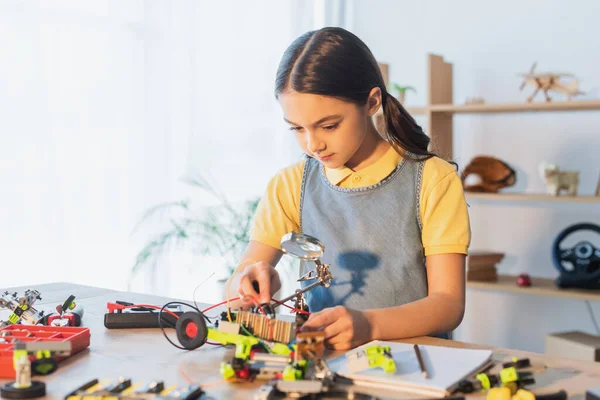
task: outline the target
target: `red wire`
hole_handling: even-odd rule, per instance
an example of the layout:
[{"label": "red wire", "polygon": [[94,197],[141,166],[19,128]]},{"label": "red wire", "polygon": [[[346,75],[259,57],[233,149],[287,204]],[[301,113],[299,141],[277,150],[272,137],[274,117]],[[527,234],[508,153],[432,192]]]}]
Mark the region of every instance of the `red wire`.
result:
[{"label": "red wire", "polygon": [[[217,304],[211,306],[201,311],[204,313],[213,309],[217,307],[222,305],[227,304],[228,301],[224,301]],[[236,298],[229,299],[229,302],[241,299],[238,297],[234,297]]]},{"label": "red wire", "polygon": [[[213,305],[208,307],[201,312],[206,314],[206,312],[218,307],[226,304],[232,301],[239,300],[241,297],[237,297]],[[275,299],[271,298],[271,300],[277,303],[286,307],[295,312],[307,315],[310,315],[310,312],[309,312],[292,307],[286,304]],[[266,315],[265,310],[255,297],[251,296],[246,297],[250,297],[255,306],[257,306],[262,313]],[[269,327],[269,336],[272,338],[273,323],[270,320]],[[207,344],[216,345],[220,345],[222,344],[209,342],[207,340]]]},{"label": "red wire", "polygon": [[306,315],[310,315],[310,312],[309,312],[292,307],[286,304],[275,299],[271,299],[271,300],[292,310],[298,313],[304,314]]},{"label": "red wire", "polygon": [[[132,308],[137,308],[142,307],[156,309],[160,310],[164,307],[159,306],[144,304],[134,304],[136,305],[126,306],[122,307],[125,309]],[[171,315],[177,319],[179,318],[179,315],[167,309],[164,309],[163,312],[166,312]],[[223,344],[206,341],[205,343],[211,345],[216,345],[220,346]],[[206,310],[208,310],[217,306],[219,306],[215,305]],[[221,305],[224,303],[220,303],[222,304],[218,304]]]}]

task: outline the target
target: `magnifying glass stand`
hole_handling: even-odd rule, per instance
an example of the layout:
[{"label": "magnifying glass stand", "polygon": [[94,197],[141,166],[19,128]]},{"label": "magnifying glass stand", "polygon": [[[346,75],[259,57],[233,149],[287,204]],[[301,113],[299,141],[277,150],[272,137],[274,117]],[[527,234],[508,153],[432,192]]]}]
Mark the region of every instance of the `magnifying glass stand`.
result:
[{"label": "magnifying glass stand", "polygon": [[[303,293],[307,292],[318,286],[329,287],[333,278],[329,268],[329,264],[322,264],[320,260],[324,252],[324,245],[317,239],[309,235],[297,233],[289,233],[283,237],[281,243],[283,252],[304,261],[313,261],[317,267],[297,280],[300,282],[316,280],[313,283],[303,288],[296,290],[294,294],[280,300],[279,303],[284,303],[295,298],[297,304],[304,303]],[[281,305],[277,303],[270,306],[274,308]]]}]

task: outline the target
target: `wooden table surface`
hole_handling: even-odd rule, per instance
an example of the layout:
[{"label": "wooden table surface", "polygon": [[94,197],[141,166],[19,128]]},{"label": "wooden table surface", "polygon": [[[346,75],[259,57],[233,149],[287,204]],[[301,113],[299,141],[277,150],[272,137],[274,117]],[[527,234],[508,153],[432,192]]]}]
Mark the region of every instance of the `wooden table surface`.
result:
[{"label": "wooden table surface", "polygon": [[[187,385],[183,373],[197,384],[216,384],[205,389],[210,399],[251,399],[253,394],[263,382],[237,384],[223,383],[218,370],[221,362],[232,350],[208,345],[193,351],[184,351],[171,346],[158,329],[112,330],[106,329],[103,324],[103,317],[106,311],[106,303],[118,300],[140,303],[162,305],[173,299],[149,295],[115,291],[107,289],[63,283],[53,283],[28,287],[6,289],[21,293],[27,288],[40,290],[42,299],[35,303],[36,309],[52,312],[54,307],[72,294],[76,296],[76,302],[84,306],[83,326],[89,327],[91,332],[91,345],[88,349],[60,363],[59,369],[53,374],[38,379],[47,382],[47,399],[59,399],[89,380],[95,379],[104,380],[124,376],[138,382],[142,381],[161,380],[167,385]],[[565,389],[571,399],[584,399],[586,389],[600,386],[600,363],[549,357],[539,354],[506,349],[493,348],[493,359],[499,362],[509,360],[513,357],[529,357],[534,365],[545,366],[535,375],[536,385],[530,387],[534,393],[547,393]],[[462,348],[490,348],[466,343],[425,337],[408,339],[402,342]],[[386,392],[374,392],[385,398],[406,398],[410,397]],[[482,395],[469,395],[474,398]],[[168,333],[174,337],[173,330]],[[0,379],[0,383],[8,382]]]}]

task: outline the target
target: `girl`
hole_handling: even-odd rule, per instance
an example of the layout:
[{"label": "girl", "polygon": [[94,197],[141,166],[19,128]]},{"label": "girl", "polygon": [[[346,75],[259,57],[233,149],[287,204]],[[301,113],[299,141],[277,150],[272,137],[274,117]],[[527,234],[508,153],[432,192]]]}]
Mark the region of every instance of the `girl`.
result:
[{"label": "girl", "polygon": [[[324,28],[303,35],[294,41],[283,55],[277,72],[275,94],[283,110],[284,118],[307,157],[300,162],[281,171],[271,180],[255,214],[250,241],[237,272],[233,274],[228,285],[241,297],[257,299],[266,304],[281,285],[275,266],[281,257],[280,240],[288,232],[302,232],[318,238],[326,246],[322,262],[329,265],[334,280],[329,288],[317,287],[306,294],[311,314],[303,329],[324,329],[328,345],[336,349],[348,349],[375,339],[387,340],[426,335],[439,335],[457,328],[463,318],[465,298],[465,258],[470,241],[469,218],[461,182],[454,166],[428,151],[429,138],[398,101],[387,92],[378,64],[367,46],[355,35],[340,28]],[[385,119],[386,131],[378,133],[372,118],[382,106]],[[310,264],[301,263],[301,275],[313,268]],[[258,282],[259,293],[255,292],[254,281]],[[251,305],[242,301],[241,307]]]}]

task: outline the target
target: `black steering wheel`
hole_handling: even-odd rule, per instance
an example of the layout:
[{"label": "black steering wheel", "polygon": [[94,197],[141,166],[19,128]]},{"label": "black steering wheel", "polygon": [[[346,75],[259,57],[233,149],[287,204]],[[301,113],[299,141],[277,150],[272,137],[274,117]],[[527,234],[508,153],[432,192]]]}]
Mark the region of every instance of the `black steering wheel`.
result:
[{"label": "black steering wheel", "polygon": [[[595,246],[590,242],[586,240],[578,242],[573,248],[561,248],[560,246],[564,239],[571,234],[578,231],[587,230],[600,234],[600,226],[589,223],[580,223],[571,226],[562,231],[555,240],[553,246],[552,258],[555,266],[559,271],[561,275],[556,281],[557,286],[564,288],[571,287],[590,289],[600,289],[600,248]],[[569,263],[570,267],[566,268],[564,263]]]}]

